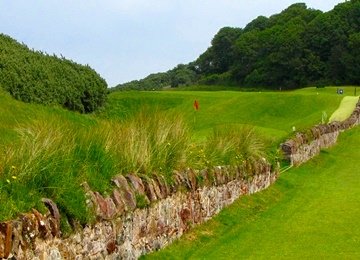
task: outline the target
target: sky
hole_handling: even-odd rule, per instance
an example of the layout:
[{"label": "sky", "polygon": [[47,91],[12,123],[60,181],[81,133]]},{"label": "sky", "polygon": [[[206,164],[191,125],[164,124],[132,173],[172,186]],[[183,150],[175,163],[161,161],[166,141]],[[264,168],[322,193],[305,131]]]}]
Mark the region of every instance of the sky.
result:
[{"label": "sky", "polygon": [[226,26],[244,28],[247,24],[260,15],[268,17],[285,9],[293,3],[301,2],[306,3],[308,8],[318,9],[325,12],[331,10],[335,5],[345,1],[333,0],[254,0],[250,1],[240,0],[30,0],[0,0],[0,33],[8,35],[19,42],[26,44],[29,48],[64,57],[81,64],[87,64],[98,72],[107,82],[109,87],[134,80],[139,80],[153,73],[168,71],[180,64],[186,64],[197,59],[211,45],[211,41],[214,36],[221,28]]}]

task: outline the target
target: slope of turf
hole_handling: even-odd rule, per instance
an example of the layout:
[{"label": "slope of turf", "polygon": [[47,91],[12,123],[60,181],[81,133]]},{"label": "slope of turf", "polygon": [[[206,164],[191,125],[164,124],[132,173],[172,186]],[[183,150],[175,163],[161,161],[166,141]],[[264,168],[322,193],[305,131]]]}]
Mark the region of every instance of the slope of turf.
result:
[{"label": "slope of turf", "polygon": [[358,166],[360,155],[358,144],[360,137],[360,126],[341,134],[338,144],[334,147],[323,152],[317,157],[298,168],[293,168],[283,174],[275,184],[266,190],[257,194],[240,198],[214,218],[200,227],[196,228],[162,251],[145,257],[147,259],[359,259],[360,255],[360,199],[359,186],[360,178]]},{"label": "slope of turf", "polygon": [[[224,91],[211,92],[199,91],[143,92],[119,92],[110,94],[110,103],[109,107],[102,116],[109,118],[119,118],[130,115],[142,105],[151,101],[152,105],[157,104],[164,109],[177,109],[185,112],[188,120],[193,126],[197,137],[201,138],[207,135],[215,125],[228,124],[249,124],[257,127],[257,129],[266,135],[277,140],[282,140],[292,133],[293,125],[298,130],[305,129],[321,122],[323,110],[330,116],[337,109],[343,96],[336,94],[336,88],[332,87],[318,89],[313,87],[289,92],[246,92]],[[199,102],[199,110],[195,111],[193,105],[195,99]],[[345,88],[345,94],[352,95],[351,87]]]},{"label": "slope of turf", "polygon": [[329,122],[340,121],[342,121],[348,118],[352,113],[354,109],[354,108],[359,100],[359,97],[357,96],[347,96],[343,98],[338,109],[333,113],[329,119]]},{"label": "slope of turf", "polygon": [[92,116],[86,115],[81,115],[75,112],[71,112],[66,110],[59,107],[47,107],[42,105],[36,104],[28,104],[14,99],[8,93],[0,91],[0,146],[6,143],[10,143],[16,140],[16,130],[19,126],[27,124],[34,120],[41,118],[45,118],[49,121],[56,119],[62,120],[64,123],[67,122],[73,123],[79,127],[92,125],[94,121]]}]

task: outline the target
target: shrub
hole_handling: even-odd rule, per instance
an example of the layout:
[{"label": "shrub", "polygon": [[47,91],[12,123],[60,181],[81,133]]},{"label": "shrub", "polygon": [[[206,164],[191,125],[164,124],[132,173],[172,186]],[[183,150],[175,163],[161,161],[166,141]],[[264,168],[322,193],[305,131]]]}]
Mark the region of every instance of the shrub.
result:
[{"label": "shrub", "polygon": [[70,110],[78,111],[82,113],[90,113],[97,110],[106,102],[108,92],[107,87],[107,83],[92,69],[88,65],[84,66],[63,58],[59,58],[54,55],[50,55],[31,50],[25,44],[20,44],[6,35],[0,34],[0,87],[7,91],[15,98],[22,101],[30,103],[37,103],[47,105],[60,105]]}]

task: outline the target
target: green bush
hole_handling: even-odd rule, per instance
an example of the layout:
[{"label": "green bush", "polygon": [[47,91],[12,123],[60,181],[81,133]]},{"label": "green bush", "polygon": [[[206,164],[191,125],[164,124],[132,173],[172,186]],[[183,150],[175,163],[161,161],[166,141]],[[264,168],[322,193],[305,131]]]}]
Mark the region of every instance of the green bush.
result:
[{"label": "green bush", "polygon": [[60,105],[70,110],[78,111],[82,113],[90,113],[103,106],[107,99],[108,90],[106,81],[92,69],[88,65],[84,66],[63,58],[59,58],[54,55],[50,56],[41,52],[30,50],[25,44],[20,44],[8,36],[0,33],[0,87],[8,92],[15,98],[22,101],[30,103],[37,103],[47,105]]}]

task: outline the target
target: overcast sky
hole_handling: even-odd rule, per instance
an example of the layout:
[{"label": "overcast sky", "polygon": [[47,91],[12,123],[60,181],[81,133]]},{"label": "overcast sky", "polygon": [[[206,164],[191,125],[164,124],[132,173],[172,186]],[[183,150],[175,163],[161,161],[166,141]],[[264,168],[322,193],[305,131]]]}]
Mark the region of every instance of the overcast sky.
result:
[{"label": "overcast sky", "polygon": [[152,73],[167,71],[179,64],[193,61],[208,48],[213,37],[221,28],[227,26],[243,28],[246,24],[260,15],[268,17],[285,9],[290,5],[297,2],[305,2],[309,8],[319,9],[323,11],[329,11],[337,4],[345,1],[333,0],[309,0],[305,1],[279,0],[168,0],[0,0],[0,32],[26,44],[30,48],[44,51],[50,54],[62,55],[78,63],[88,64],[100,74],[107,82],[110,87],[133,80],[143,78]]}]

